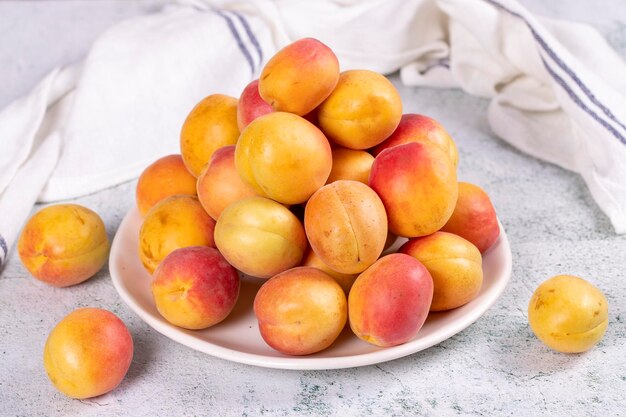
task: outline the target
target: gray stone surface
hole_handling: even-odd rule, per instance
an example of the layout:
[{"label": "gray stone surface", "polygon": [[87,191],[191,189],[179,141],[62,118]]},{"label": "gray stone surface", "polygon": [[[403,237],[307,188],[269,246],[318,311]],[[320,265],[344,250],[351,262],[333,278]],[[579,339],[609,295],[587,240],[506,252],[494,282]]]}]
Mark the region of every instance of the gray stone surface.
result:
[{"label": "gray stone surface", "polygon": [[[0,278],[0,416],[132,416],[209,415],[213,416],[402,415],[620,416],[626,412],[626,332],[624,327],[626,298],[626,236],[615,236],[608,220],[597,207],[579,176],[525,155],[493,136],[485,120],[486,101],[457,92],[399,87],[407,110],[427,114],[439,119],[456,139],[460,153],[459,178],[482,185],[490,194],[511,241],[514,261],[511,283],[496,304],[472,326],[440,344],[411,356],[373,366],[333,371],[289,371],[258,368],[214,358],[178,344],[152,330],[123,303],[113,287],[107,268],[82,285],[64,289],[54,289],[31,278],[14,252]],[[96,1],[92,2],[0,2],[0,107],[26,91],[52,66],[78,59],[98,33],[117,20],[153,9],[163,2]],[[135,355],[129,373],[117,390],[95,399],[79,401],[66,398],[50,385],[42,365],[42,351],[49,330],[67,313],[82,306],[96,306],[111,310],[126,322],[135,340]],[[610,304],[610,323],[605,337],[597,347],[585,354],[567,355],[551,352],[534,337],[527,324],[526,306],[533,291],[540,282],[560,272],[583,276],[604,291]],[[626,11],[622,0],[545,2],[524,0],[532,11],[592,23],[601,30],[622,56],[626,56]],[[111,238],[127,210],[134,204],[134,181],[75,200],[101,214]]]}]

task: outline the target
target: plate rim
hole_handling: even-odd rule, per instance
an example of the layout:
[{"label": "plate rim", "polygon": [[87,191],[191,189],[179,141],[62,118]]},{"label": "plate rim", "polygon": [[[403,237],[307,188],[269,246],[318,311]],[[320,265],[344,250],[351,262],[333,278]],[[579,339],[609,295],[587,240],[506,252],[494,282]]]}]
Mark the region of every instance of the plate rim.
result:
[{"label": "plate rim", "polygon": [[245,352],[224,347],[205,340],[201,341],[186,330],[156,319],[139,304],[127,289],[121,277],[122,273],[115,261],[122,241],[121,235],[136,216],[140,216],[137,208],[133,206],[125,215],[116,232],[112,242],[108,263],[110,275],[115,289],[128,307],[153,329],[172,340],[195,350],[226,360],[265,368],[295,370],[323,370],[351,368],[381,363],[400,358],[426,349],[440,343],[472,325],[497,301],[510,281],[512,270],[512,255],[508,238],[499,218],[500,236],[494,245],[504,245],[504,258],[503,277],[496,281],[485,296],[484,302],[441,332],[434,335],[427,339],[416,339],[400,345],[384,348],[371,352],[348,356],[322,357],[298,356],[269,356]]}]

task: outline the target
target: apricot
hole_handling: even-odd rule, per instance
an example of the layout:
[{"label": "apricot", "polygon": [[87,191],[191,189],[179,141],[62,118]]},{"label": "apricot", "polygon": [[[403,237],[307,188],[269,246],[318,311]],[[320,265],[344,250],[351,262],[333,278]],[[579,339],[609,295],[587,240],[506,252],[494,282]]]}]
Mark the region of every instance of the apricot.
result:
[{"label": "apricot", "polygon": [[220,94],[213,94],[200,101],[191,111],[184,122],[180,136],[180,147],[183,160],[189,172],[195,177],[199,175],[204,165],[208,163],[213,153],[218,149],[224,146],[235,144],[240,136],[237,121],[237,110],[238,100],[232,97]]},{"label": "apricot", "polygon": [[235,145],[229,145],[221,148],[214,153],[209,163],[204,167],[197,180],[197,192],[199,200],[206,211],[215,221],[228,205],[234,202],[257,194],[253,188],[242,180],[237,171],[235,165]]},{"label": "apricot", "polygon": [[399,252],[412,256],[421,262],[429,272],[433,280],[434,292],[430,311],[441,311],[453,309],[468,303],[478,295],[483,281],[482,258],[480,253],[476,247],[468,241],[454,234],[443,232],[436,232],[431,235],[411,239],[399,248]]},{"label": "apricot", "polygon": [[320,105],[318,116],[321,129],[330,139],[339,145],[352,149],[367,149],[377,145],[383,141],[394,132],[402,117],[402,105],[400,95],[390,81],[382,75],[368,70],[349,70],[341,73],[338,84],[329,97]]},{"label": "apricot", "polygon": [[376,156],[385,149],[402,144],[413,142],[428,142],[437,145],[449,156],[455,167],[458,165],[458,151],[455,143],[443,126],[435,120],[426,116],[415,114],[404,114],[396,130],[384,141],[375,147],[372,151],[373,155]]},{"label": "apricot", "polygon": [[82,399],[98,396],[111,391],[118,386],[125,376],[130,366],[133,355],[133,343],[131,335],[124,323],[115,315],[109,311],[97,308],[81,308],[70,313],[55,326],[48,336],[44,350],[44,366],[48,376],[55,388],[65,395],[73,398]]},{"label": "apricot", "polygon": [[145,169],[140,176],[136,188],[136,203],[140,213],[143,216],[157,203],[167,197],[178,194],[185,194],[196,195],[196,178],[188,172],[180,154],[174,154],[160,158]]},{"label": "apricot", "polygon": [[154,300],[159,313],[169,322],[177,326],[189,329],[202,329],[210,327],[222,321],[230,314],[237,300],[240,287],[239,277],[237,272],[216,249],[205,246],[192,246],[178,249],[170,253],[159,265],[155,272],[151,287]]},{"label": "apricot", "polygon": [[296,115],[282,112],[274,112],[258,118],[251,123],[242,133],[235,150],[235,164],[238,172],[242,179],[253,187],[258,194],[286,204],[296,204],[304,202],[319,188],[325,184],[332,167],[332,158],[330,146],[323,133],[311,123]]},{"label": "apricot", "polygon": [[339,77],[339,62],[333,51],[323,43],[313,38],[304,38],[290,44],[279,51],[270,59],[263,69],[259,81],[259,92],[261,97],[277,111],[293,113],[302,116],[312,111],[329,96],[337,84]]},{"label": "apricot", "polygon": [[249,275],[261,278],[267,278],[300,264],[307,245],[306,237],[301,223],[291,211],[282,205],[272,200],[261,197],[249,197],[229,205],[222,213],[218,219],[215,229],[215,240],[217,247],[229,263],[239,270]]},{"label": "apricot", "polygon": [[239,99],[237,109],[237,117],[238,127],[240,131],[243,131],[248,124],[260,116],[273,112],[272,106],[262,99],[259,93],[259,80],[257,79],[249,83],[244,89]]},{"label": "apricot", "polygon": [[495,210],[490,198],[484,190],[474,184],[463,182],[458,182],[458,198],[453,213],[441,230],[456,234],[471,242],[483,253],[493,245],[497,240],[499,236],[500,230]]},{"label": "apricot", "polygon": [[308,267],[297,267],[281,273],[273,277],[263,284],[256,295],[253,306],[261,334],[266,343],[276,350],[289,355],[307,355],[326,349],[335,341],[344,327],[347,320],[347,304],[346,297],[342,289],[330,276],[316,268]]},{"label": "apricot", "polygon": [[387,218],[383,204],[377,194],[368,186],[357,181],[340,180],[324,186],[317,191],[309,200],[305,208],[305,230],[312,249],[322,261],[332,269],[343,274],[355,274],[363,271],[377,260],[383,250],[387,237]]},{"label": "apricot", "polygon": [[528,319],[532,330],[537,337],[550,348],[563,353],[578,353],[587,351],[597,344],[603,337],[608,325],[608,303],[603,293],[595,286],[581,278],[569,275],[559,275],[549,279],[541,284],[532,295],[528,307]]},{"label": "apricot", "polygon": [[441,228],[449,219],[454,209],[457,200],[458,188],[456,177],[456,170],[449,158],[440,148],[430,143],[413,142],[386,149],[377,156],[372,166],[369,182],[370,187],[379,195],[384,204],[389,220],[389,229],[396,235],[407,237],[418,237],[433,233]]},{"label": "apricot", "polygon": [[139,238],[139,254],[144,267],[152,274],[162,260],[173,251],[180,248],[191,246],[206,246],[215,247],[214,236],[215,221],[207,214],[196,197],[187,195],[177,195],[164,199],[148,212],[140,229]]},{"label": "apricot", "polygon": [[358,275],[359,274],[343,274],[333,270],[327,265],[316,255],[314,251],[309,248],[304,256],[301,266],[307,266],[316,268],[324,272],[333,278],[342,288],[347,296],[352,286]]},{"label": "apricot", "polygon": [[327,183],[330,183],[339,180],[352,180],[367,184],[370,172],[374,159],[372,155],[365,151],[348,149],[342,147],[332,148],[332,168]]},{"label": "apricot", "polygon": [[366,342],[383,347],[399,345],[409,341],[415,337],[426,320],[433,295],[433,281],[428,271],[421,263],[411,256],[396,253],[382,257],[360,275],[352,287],[348,299],[349,323],[354,334]]},{"label": "apricot", "polygon": [[105,264],[109,250],[109,242],[103,221],[97,213],[85,207],[74,204],[60,204],[45,207],[29,219],[22,231],[17,244],[18,253],[22,262],[28,271],[37,279],[51,285],[58,287],[64,287],[74,285],[84,281],[96,274]]}]

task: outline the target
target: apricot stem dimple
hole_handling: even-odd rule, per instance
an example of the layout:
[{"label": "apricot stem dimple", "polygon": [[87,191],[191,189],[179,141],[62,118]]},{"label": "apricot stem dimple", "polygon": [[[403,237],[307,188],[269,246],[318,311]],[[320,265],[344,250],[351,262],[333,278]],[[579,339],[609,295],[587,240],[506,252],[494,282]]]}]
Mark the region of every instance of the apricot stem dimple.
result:
[{"label": "apricot stem dimple", "polygon": [[175,301],[180,298],[186,298],[188,292],[188,288],[187,287],[183,285],[173,290],[166,292],[165,294],[171,301]]}]

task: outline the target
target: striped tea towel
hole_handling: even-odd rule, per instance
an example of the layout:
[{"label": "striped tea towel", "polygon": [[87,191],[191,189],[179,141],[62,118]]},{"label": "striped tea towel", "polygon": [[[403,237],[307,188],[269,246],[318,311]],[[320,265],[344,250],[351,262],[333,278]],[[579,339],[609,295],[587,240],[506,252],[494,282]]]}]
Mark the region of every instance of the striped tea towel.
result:
[{"label": "striped tea towel", "polygon": [[192,105],[213,91],[238,96],[245,85],[257,76],[265,61],[281,46],[300,37],[316,37],[337,51],[343,69],[366,68],[386,73],[399,70],[405,84],[463,88],[467,93],[492,99],[487,117],[495,133],[521,150],[581,174],[595,200],[611,220],[617,233],[626,233],[626,76],[626,66],[595,30],[583,25],[534,17],[514,0],[301,0],[283,1],[187,0],[165,7],[161,12],[126,21],[108,30],[96,41],[81,66],[53,70],[29,95],[0,111],[0,221],[0,263],[4,259],[35,201],[49,202],[90,193],[136,177],[146,165],[162,155],[177,152],[179,128]]}]

